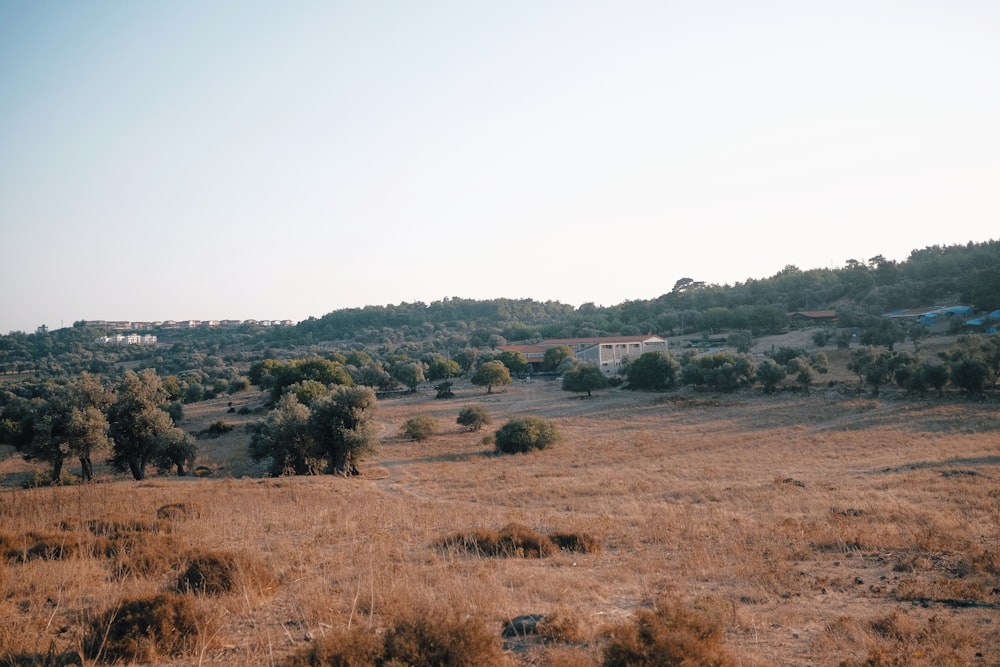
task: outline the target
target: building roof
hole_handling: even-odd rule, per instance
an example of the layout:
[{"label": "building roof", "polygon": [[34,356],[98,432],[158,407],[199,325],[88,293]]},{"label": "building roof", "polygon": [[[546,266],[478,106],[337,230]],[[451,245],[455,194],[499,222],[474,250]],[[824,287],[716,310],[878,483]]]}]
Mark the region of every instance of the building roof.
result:
[{"label": "building roof", "polygon": [[837,317],[837,312],[834,310],[820,310],[816,311],[799,311],[791,313],[792,316],[798,316],[813,319],[828,319]]},{"label": "building roof", "polygon": [[638,336],[613,336],[581,338],[551,339],[547,339],[541,342],[541,345],[548,347],[559,345],[567,345],[569,346],[576,345],[606,343],[651,342],[666,342],[666,339],[653,335],[640,335]]}]

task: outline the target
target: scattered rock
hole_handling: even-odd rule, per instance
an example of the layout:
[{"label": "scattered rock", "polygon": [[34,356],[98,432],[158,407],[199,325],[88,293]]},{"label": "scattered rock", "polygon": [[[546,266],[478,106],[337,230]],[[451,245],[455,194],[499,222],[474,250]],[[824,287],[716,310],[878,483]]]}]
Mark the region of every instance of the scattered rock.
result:
[{"label": "scattered rock", "polygon": [[538,626],[546,617],[542,614],[524,614],[516,617],[509,622],[505,627],[503,631],[502,636],[506,638],[513,637],[522,637],[528,635],[537,634]]}]

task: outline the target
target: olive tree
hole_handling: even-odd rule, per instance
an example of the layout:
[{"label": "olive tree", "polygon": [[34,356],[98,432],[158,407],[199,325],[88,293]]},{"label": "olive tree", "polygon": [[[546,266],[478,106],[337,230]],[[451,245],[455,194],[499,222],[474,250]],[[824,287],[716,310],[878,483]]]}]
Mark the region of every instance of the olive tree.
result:
[{"label": "olive tree", "polygon": [[558,371],[563,363],[568,360],[572,360],[575,356],[572,347],[565,345],[558,345],[546,349],[543,358],[542,367],[544,371],[554,372]]},{"label": "olive tree", "polygon": [[661,351],[654,351],[644,353],[629,364],[626,375],[629,388],[647,390],[665,390],[674,388],[677,382],[680,366],[676,359],[669,353]]},{"label": "olive tree", "polygon": [[481,364],[471,379],[472,383],[478,386],[486,386],[488,394],[492,393],[493,386],[500,386],[510,384],[512,381],[508,368],[500,361],[495,360],[485,362]]},{"label": "olive tree", "polygon": [[366,456],[378,449],[373,424],[377,401],[374,390],[369,387],[351,387],[337,386],[332,388],[331,393],[313,403],[309,417],[309,432],[314,440],[315,452],[327,461],[326,472],[344,475],[359,475],[356,464]]},{"label": "olive tree", "polygon": [[763,360],[757,370],[757,378],[761,383],[764,394],[773,394],[778,385],[785,379],[787,372],[785,368],[772,359],[768,358]]},{"label": "olive tree", "polygon": [[275,408],[271,410],[264,422],[249,426],[251,436],[249,451],[251,458],[257,462],[267,458],[271,459],[270,474],[274,477],[289,473],[303,475],[316,472],[317,463],[309,426],[310,409],[300,402],[294,393],[288,392],[280,398]]},{"label": "olive tree", "polygon": [[592,396],[592,391],[608,387],[608,379],[597,365],[585,363],[579,363],[564,372],[561,390],[582,393],[586,393],[588,398]]},{"label": "olive tree", "polygon": [[117,470],[130,472],[135,480],[143,480],[147,466],[163,454],[164,448],[171,443],[180,442],[182,438],[168,413],[162,408],[168,396],[160,379],[151,368],[140,372],[126,371],[116,388],[116,400],[108,407],[108,419],[113,446],[110,464]]}]

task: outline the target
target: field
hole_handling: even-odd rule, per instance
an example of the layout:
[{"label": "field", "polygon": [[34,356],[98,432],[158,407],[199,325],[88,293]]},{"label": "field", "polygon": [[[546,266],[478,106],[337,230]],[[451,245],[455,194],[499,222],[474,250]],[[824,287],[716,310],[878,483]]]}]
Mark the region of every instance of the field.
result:
[{"label": "field", "polygon": [[[7,558],[0,566],[0,664],[60,664],[81,653],[95,655],[93,632],[125,601],[174,591],[195,562],[234,562],[227,585],[190,594],[199,620],[176,651],[153,647],[141,655],[160,664],[280,664],[295,652],[351,631],[377,633],[401,615],[469,619],[484,626],[503,650],[499,665],[597,665],[614,629],[627,625],[642,610],[680,607],[720,629],[727,665],[999,665],[1000,657],[1000,412],[994,399],[869,397],[846,373],[806,395],[712,394],[687,391],[657,394],[604,389],[588,399],[561,391],[556,381],[516,382],[492,394],[460,382],[454,399],[436,400],[432,390],[379,402],[380,452],[362,464],[360,477],[265,478],[265,465],[246,461],[244,422],[261,417],[229,411],[262,403],[256,392],[188,406],[183,428],[196,432],[219,420],[237,427],[220,438],[200,440],[200,478],[158,477],[137,483],[105,474],[97,485],[0,491],[0,542]],[[538,559],[527,552],[498,557],[441,545],[449,537],[496,531],[513,522],[533,531],[587,536],[598,548],[558,551]],[[557,445],[528,455],[496,456],[483,437],[512,416],[538,415],[555,422],[564,437]],[[454,422],[460,408],[474,403],[489,409],[494,424],[480,433],[464,431]],[[400,426],[415,414],[436,417],[440,431],[426,442],[400,438]],[[545,614],[549,631],[502,639],[505,623],[522,614]],[[15,479],[25,465],[10,457],[0,471]]]}]

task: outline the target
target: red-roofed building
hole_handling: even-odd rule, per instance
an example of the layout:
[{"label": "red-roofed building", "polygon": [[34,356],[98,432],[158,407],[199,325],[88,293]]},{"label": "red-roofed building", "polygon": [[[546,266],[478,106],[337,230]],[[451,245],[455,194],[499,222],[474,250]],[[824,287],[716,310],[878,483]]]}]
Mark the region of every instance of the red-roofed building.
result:
[{"label": "red-roofed building", "polygon": [[827,324],[836,323],[838,313],[834,310],[821,310],[819,311],[801,311],[790,313],[789,318],[800,323]]}]

